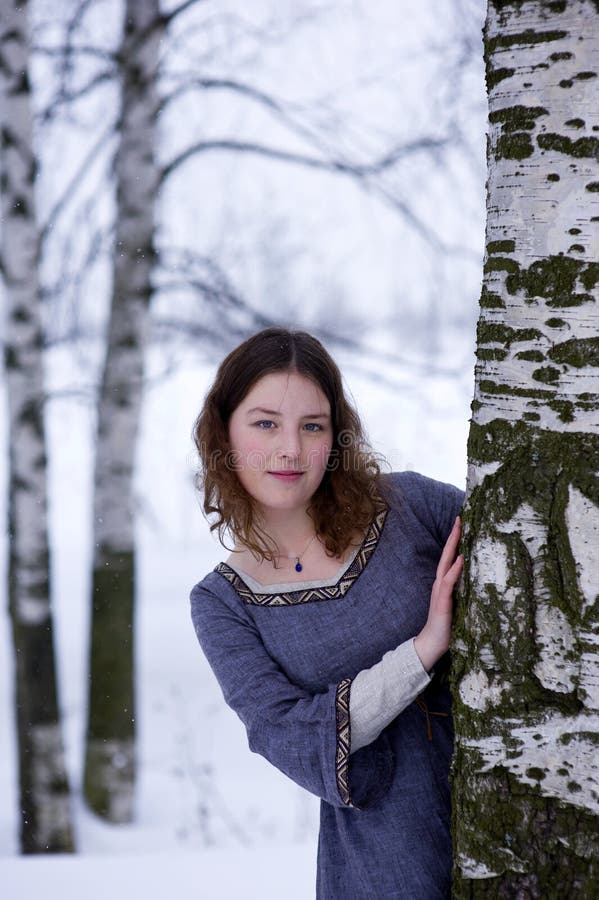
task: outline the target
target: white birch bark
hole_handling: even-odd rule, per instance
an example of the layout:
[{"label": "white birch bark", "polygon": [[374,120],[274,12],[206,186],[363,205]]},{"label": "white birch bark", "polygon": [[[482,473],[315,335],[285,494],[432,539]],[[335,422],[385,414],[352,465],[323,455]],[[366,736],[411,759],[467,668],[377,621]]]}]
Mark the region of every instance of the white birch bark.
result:
[{"label": "white birch bark", "polygon": [[509,2],[489,0],[485,45],[489,99],[488,208],[484,277],[479,324],[475,392],[469,446],[468,500],[464,546],[467,562],[454,642],[456,741],[454,776],[455,897],[599,897],[599,122],[599,7],[591,0]]},{"label": "white birch bark", "polygon": [[119,56],[122,86],[122,108],[116,166],[117,215],[112,294],[106,355],[99,398],[94,490],[94,543],[89,701],[85,769],[85,797],[96,813],[114,822],[130,822],[134,809],[135,761],[135,672],[134,639],[135,565],[133,490],[134,461],[142,398],[144,350],[147,336],[153,259],[153,222],[158,173],[154,155],[155,129],[158,107],[155,79],[164,24],[160,17],[158,0],[127,0],[123,41]]},{"label": "white birch bark", "polygon": [[50,595],[49,551],[47,527],[47,470],[44,413],[43,343],[38,276],[39,233],[36,219],[35,190],[36,165],[32,140],[32,115],[28,72],[29,44],[26,4],[2,0],[0,30],[1,217],[1,253],[5,301],[5,369],[9,417],[9,602],[15,654],[15,690],[20,790],[20,844],[23,853],[62,852],[73,850],[69,790],[59,716]]}]

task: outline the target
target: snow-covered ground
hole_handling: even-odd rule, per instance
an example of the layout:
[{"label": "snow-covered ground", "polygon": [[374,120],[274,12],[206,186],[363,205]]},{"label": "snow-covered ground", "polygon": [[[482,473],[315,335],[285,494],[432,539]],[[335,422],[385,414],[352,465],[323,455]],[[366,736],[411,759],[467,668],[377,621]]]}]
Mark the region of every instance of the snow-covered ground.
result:
[{"label": "snow-covered ground", "polygon": [[300,845],[239,849],[232,858],[230,851],[222,849],[205,850],[195,853],[178,851],[169,853],[159,851],[152,854],[137,852],[126,855],[68,857],[20,859],[0,859],[0,879],[3,900],[32,900],[39,897],[54,900],[128,900],[135,897],[154,900],[175,898],[179,900],[227,900],[243,896],[247,900],[306,900],[314,896],[316,847],[310,841]]}]

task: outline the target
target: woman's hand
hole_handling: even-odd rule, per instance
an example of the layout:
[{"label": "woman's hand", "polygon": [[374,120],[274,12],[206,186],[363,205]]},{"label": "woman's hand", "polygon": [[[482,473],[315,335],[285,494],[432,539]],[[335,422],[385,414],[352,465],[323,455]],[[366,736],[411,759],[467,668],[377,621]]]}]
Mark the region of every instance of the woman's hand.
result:
[{"label": "woman's hand", "polygon": [[456,556],[461,530],[461,520],[457,517],[443,550],[436,572],[436,578],[432,589],[428,616],[426,624],[414,640],[414,646],[425,670],[429,671],[449,647],[453,607],[453,591],[463,568],[463,555]]}]

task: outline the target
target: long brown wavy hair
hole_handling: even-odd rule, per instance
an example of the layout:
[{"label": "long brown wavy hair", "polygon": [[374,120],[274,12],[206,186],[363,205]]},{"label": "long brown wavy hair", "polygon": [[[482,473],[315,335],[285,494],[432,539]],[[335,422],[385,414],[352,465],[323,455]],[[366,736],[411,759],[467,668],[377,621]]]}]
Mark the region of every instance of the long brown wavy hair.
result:
[{"label": "long brown wavy hair", "polygon": [[193,437],[199,456],[199,468],[196,479],[197,488],[203,492],[203,508],[207,518],[215,517],[210,526],[211,531],[218,529],[220,542],[225,546],[224,536],[227,531],[249,548],[258,559],[276,560],[279,548],[261,527],[252,499],[237,477],[228,438],[228,426],[231,415],[259,379],[274,372],[294,372],[311,379],[323,392],[330,403],[333,432],[333,442],[325,474],[307,510],[330,556],[340,556],[348,547],[354,534],[365,530],[384,503],[376,486],[380,470],[376,457],[367,442],[358,414],[346,398],[339,369],[322,344],[307,332],[271,327],[254,334],[230,353],[222,362],[193,429]]}]

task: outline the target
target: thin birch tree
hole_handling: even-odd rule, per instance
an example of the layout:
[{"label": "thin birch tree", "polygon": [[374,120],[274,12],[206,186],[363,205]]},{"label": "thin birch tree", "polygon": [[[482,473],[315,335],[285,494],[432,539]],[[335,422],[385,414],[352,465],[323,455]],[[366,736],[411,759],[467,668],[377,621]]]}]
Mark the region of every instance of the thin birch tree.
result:
[{"label": "thin birch tree", "polygon": [[50,568],[47,515],[47,459],[44,420],[44,388],[43,343],[38,272],[39,240],[35,196],[36,161],[32,138],[32,118],[29,73],[29,35],[26,3],[6,0],[1,3],[0,41],[1,267],[6,305],[4,360],[9,419],[9,530],[8,596],[15,657],[14,679],[15,685],[19,775],[20,844],[23,853],[64,852],[73,850],[69,789],[59,714],[50,585]]},{"label": "thin birch tree", "polygon": [[105,359],[99,394],[94,487],[92,600],[89,693],[84,780],[85,799],[95,812],[113,822],[129,822],[133,817],[136,758],[135,749],[135,593],[136,561],[134,531],[133,480],[137,433],[139,427],[154,252],[154,205],[158,174],[154,153],[158,99],[155,79],[164,24],[159,14],[158,0],[127,0],[123,39],[119,56],[122,90],[119,141],[116,159],[116,225],[112,292]]},{"label": "thin birch tree", "polygon": [[473,413],[469,442],[468,496],[464,548],[467,562],[454,639],[456,742],[454,776],[455,898],[593,898],[599,896],[599,198],[599,7],[593,0],[489,1],[484,37],[489,108],[488,211]]}]

